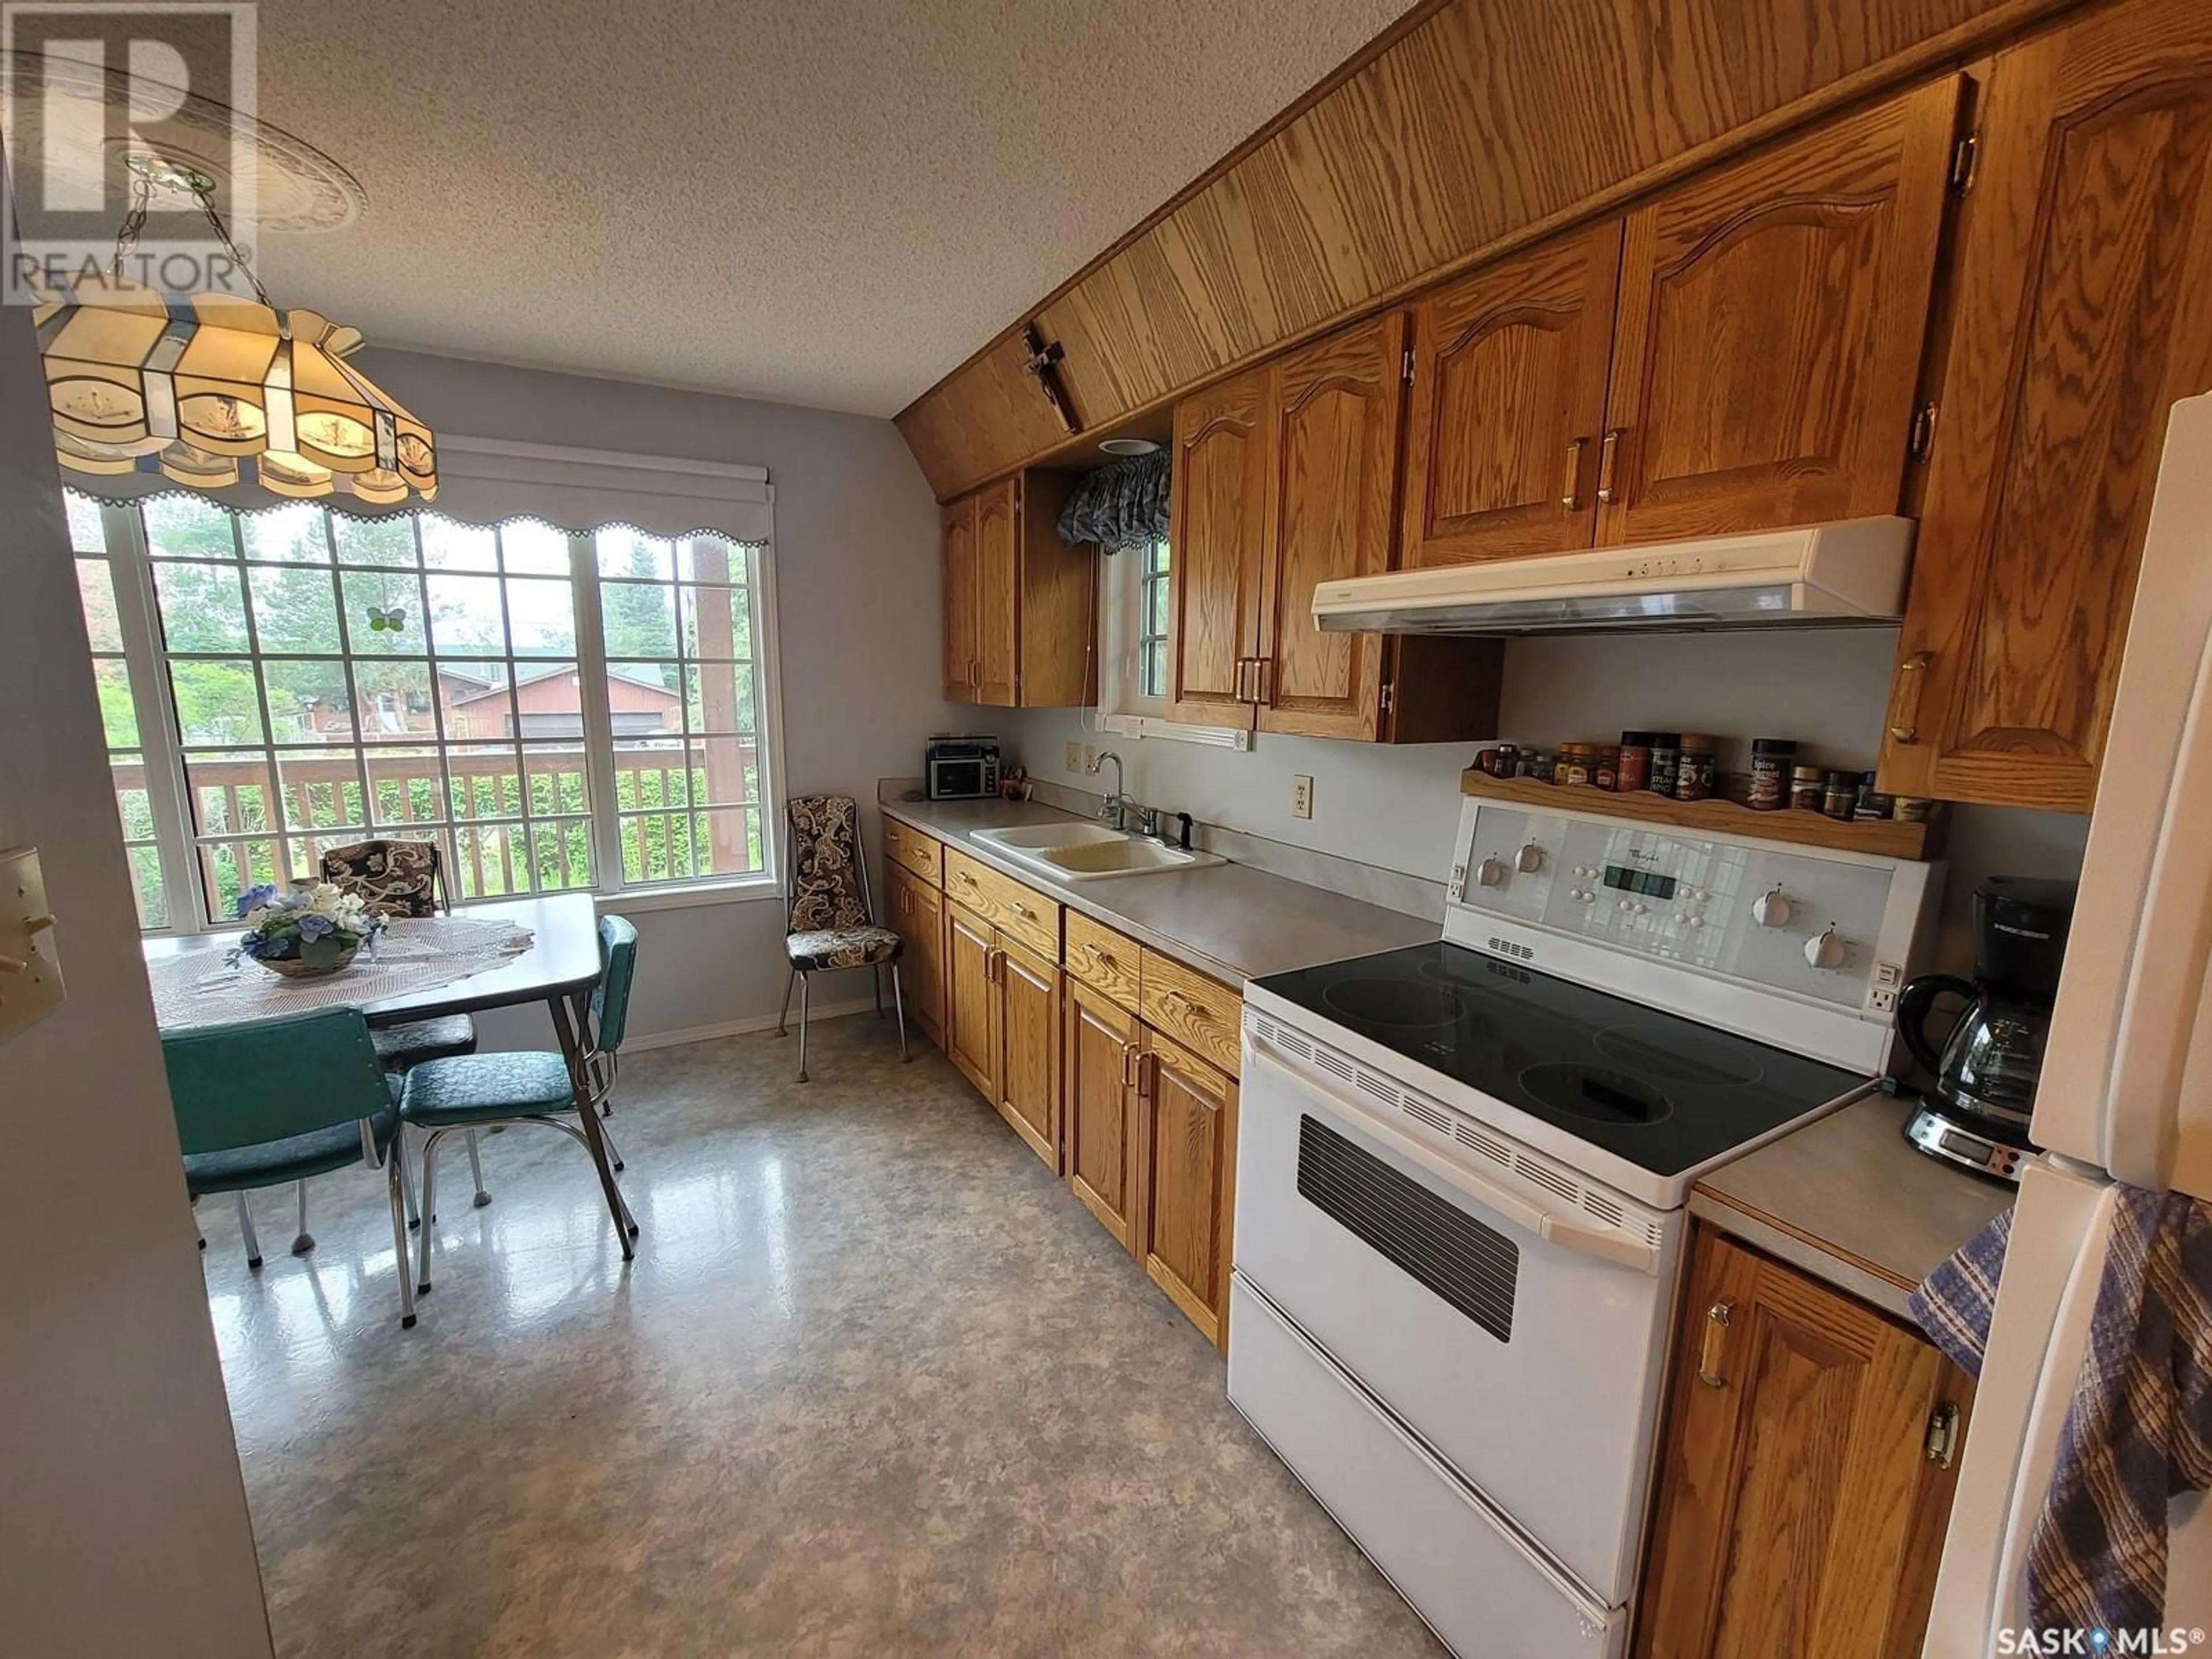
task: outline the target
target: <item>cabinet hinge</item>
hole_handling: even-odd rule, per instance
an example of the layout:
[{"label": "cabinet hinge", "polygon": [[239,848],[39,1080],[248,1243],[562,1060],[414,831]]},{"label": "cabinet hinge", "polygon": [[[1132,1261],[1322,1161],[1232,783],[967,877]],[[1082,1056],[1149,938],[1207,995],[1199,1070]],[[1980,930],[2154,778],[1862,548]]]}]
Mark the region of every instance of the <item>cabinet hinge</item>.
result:
[{"label": "cabinet hinge", "polygon": [[1937,415],[1937,404],[1931,401],[1922,405],[1914,412],[1908,439],[1908,454],[1915,460],[1926,461],[1931,453]]},{"label": "cabinet hinge", "polygon": [[1954,1404],[1947,1402],[1938,1406],[1931,1414],[1927,1427],[1924,1446],[1927,1461],[1948,1469],[1953,1462],[1956,1446],[1960,1414],[1959,1407]]},{"label": "cabinet hinge", "polygon": [[1969,134],[1959,140],[1954,147],[1951,160],[1948,183],[1950,189],[1956,195],[1964,196],[1970,191],[1976,177],[1978,151],[1978,134]]},{"label": "cabinet hinge", "polygon": [[1411,384],[1414,378],[1415,353],[1410,346],[1403,349],[1401,356],[1401,376],[1405,383]]},{"label": "cabinet hinge", "polygon": [[1395,697],[1395,683],[1386,682],[1381,686],[1380,702],[1380,711],[1384,714],[1389,714],[1394,708]]}]

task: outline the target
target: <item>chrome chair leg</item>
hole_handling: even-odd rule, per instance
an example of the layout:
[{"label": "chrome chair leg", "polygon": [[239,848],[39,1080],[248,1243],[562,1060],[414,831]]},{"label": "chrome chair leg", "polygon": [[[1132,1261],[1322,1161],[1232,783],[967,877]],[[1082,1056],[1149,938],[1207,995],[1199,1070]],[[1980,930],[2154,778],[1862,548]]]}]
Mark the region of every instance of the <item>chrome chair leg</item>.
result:
[{"label": "chrome chair leg", "polygon": [[411,1328],[417,1323],[414,1301],[414,1284],[409,1261],[409,1234],[405,1177],[402,1162],[398,1155],[398,1133],[395,1128],[394,1145],[386,1159],[389,1206],[395,1247],[395,1269],[398,1285],[403,1328]]},{"label": "chrome chair leg", "polygon": [[307,1184],[304,1177],[295,1183],[298,1219],[297,1233],[290,1247],[290,1253],[295,1256],[303,1256],[313,1251],[316,1242],[307,1230]]},{"label": "chrome chair leg", "polygon": [[897,1019],[902,1063],[910,1061],[911,1057],[903,1010],[902,988],[897,963],[894,961],[890,965]]},{"label": "chrome chair leg", "polygon": [[876,1016],[879,1020],[883,1018],[885,1012],[883,997],[882,969],[880,964],[871,963],[871,970]]},{"label": "chrome chair leg", "polygon": [[419,1267],[416,1277],[416,1295],[428,1295],[431,1290],[430,1255],[435,1217],[434,1202],[434,1171],[436,1153],[446,1131],[437,1129],[426,1138],[422,1150],[422,1185],[420,1206]]},{"label": "chrome chair leg", "polygon": [[235,1194],[241,1232],[246,1251],[248,1268],[257,1270],[263,1266],[263,1259],[254,1227],[247,1193],[242,1189]]},{"label": "chrome chair leg", "polygon": [[395,1129],[395,1156],[398,1163],[409,1231],[417,1231],[421,1224],[407,1146],[408,1141],[406,1126],[403,1123]]},{"label": "chrome chair leg", "polygon": [[619,1173],[626,1170],[626,1165],[609,1131],[605,1128],[603,1121],[601,1137],[613,1170]]},{"label": "chrome chair leg", "polygon": [[787,1016],[793,985],[800,977],[797,969],[793,968],[787,977],[786,991],[780,1012],[776,1035],[780,1037],[787,1035]]},{"label": "chrome chair leg", "polygon": [[802,1084],[808,1082],[807,1054],[809,1024],[809,997],[811,988],[811,975],[799,975],[801,1007],[801,1023],[798,1081]]},{"label": "chrome chair leg", "polygon": [[474,1207],[484,1207],[493,1200],[485,1187],[481,1164],[477,1133],[471,1128],[465,1133],[466,1147],[475,1184]]}]

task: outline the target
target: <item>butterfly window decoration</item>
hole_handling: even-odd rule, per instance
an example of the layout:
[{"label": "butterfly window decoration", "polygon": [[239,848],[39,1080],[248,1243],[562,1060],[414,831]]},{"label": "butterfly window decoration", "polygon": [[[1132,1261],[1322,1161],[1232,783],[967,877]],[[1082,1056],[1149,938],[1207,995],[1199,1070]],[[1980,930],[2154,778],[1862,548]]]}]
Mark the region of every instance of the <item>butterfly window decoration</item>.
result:
[{"label": "butterfly window decoration", "polygon": [[368,625],[371,632],[402,633],[407,626],[407,610],[404,605],[387,608],[371,605],[368,609]]}]

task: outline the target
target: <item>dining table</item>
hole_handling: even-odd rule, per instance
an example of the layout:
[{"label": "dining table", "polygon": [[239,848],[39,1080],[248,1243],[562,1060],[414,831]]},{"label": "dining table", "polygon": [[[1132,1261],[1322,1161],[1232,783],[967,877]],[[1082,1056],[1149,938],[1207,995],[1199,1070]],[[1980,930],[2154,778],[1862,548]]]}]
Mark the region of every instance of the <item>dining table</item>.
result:
[{"label": "dining table", "polygon": [[[596,902],[588,892],[469,904],[458,915],[527,930],[529,945],[503,963],[455,981],[356,1005],[370,1026],[379,1027],[539,1002],[545,1006],[579,1103],[592,1098],[586,1048],[590,1000],[602,970]],[[626,1261],[635,1256],[633,1224],[626,1222],[605,1133],[596,1111],[583,1108],[578,1115]],[[198,952],[222,953],[236,945],[240,930],[234,928],[199,933],[149,937],[143,942],[148,963]]]}]

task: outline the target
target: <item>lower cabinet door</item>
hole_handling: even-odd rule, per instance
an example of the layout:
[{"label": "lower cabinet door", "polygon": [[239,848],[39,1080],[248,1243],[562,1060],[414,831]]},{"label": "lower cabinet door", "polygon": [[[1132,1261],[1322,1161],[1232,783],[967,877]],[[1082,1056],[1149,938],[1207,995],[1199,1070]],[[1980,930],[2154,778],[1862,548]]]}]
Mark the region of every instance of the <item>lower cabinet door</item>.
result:
[{"label": "lower cabinet door", "polygon": [[900,989],[908,1018],[930,1040],[944,1047],[944,907],[940,891],[895,864],[886,870],[890,924],[905,943],[899,963]]},{"label": "lower cabinet door", "polygon": [[1231,1240],[1231,1172],[1234,1164],[1237,1090],[1235,1079],[1146,1027],[1138,1085],[1138,1254],[1148,1273],[1206,1336],[1225,1349]]},{"label": "lower cabinet door", "polygon": [[1010,1125],[1056,1174],[1060,1170],[1060,969],[1000,933],[997,957],[1003,1050],[995,1103]]},{"label": "lower cabinet door", "polygon": [[1931,1429],[1948,1419],[1949,1448],[1961,1443],[1972,1383],[1924,1340],[1857,1301],[1708,1231],[1699,1230],[1679,1340],[1660,1493],[1634,1648],[1638,1659],[1899,1659],[1920,1654],[1956,1474],[1954,1452],[1930,1457]]},{"label": "lower cabinet door", "polygon": [[999,988],[996,983],[997,943],[993,926],[957,904],[945,904],[944,969],[945,1007],[945,1054],[974,1085],[994,1103],[1000,1099],[1000,1044]]},{"label": "lower cabinet door", "polygon": [[1133,1071],[1141,1049],[1139,1023],[1103,993],[1070,975],[1066,981],[1063,1151],[1066,1181],[1072,1192],[1125,1248],[1132,1243],[1134,1181]]}]

